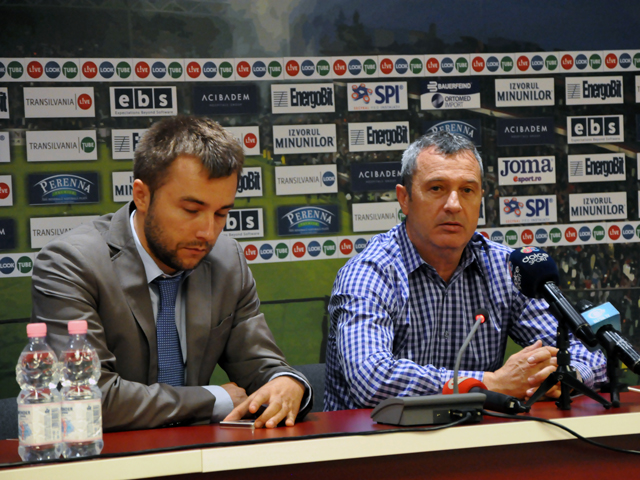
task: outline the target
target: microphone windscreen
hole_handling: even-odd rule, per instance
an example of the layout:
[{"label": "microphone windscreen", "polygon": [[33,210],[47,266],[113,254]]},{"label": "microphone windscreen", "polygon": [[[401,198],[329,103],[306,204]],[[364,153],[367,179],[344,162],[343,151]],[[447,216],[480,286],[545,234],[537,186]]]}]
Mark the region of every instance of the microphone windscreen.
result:
[{"label": "microphone windscreen", "polygon": [[[458,387],[459,393],[468,393],[472,387],[479,387],[487,391],[487,387],[479,380],[472,377],[459,377]],[[454,392],[453,378],[452,378],[444,384],[443,389],[443,394],[453,394]]]},{"label": "microphone windscreen", "polygon": [[478,320],[478,316],[482,316],[483,318],[482,323],[483,323],[489,320],[489,313],[486,309],[482,308],[478,308],[474,313],[474,321]]},{"label": "microphone windscreen", "polygon": [[541,298],[542,294],[542,287],[548,282],[559,283],[559,274],[557,266],[548,253],[541,249],[536,247],[525,247],[515,250],[510,254],[509,261],[509,269],[513,280],[514,286],[526,296],[530,298]]}]

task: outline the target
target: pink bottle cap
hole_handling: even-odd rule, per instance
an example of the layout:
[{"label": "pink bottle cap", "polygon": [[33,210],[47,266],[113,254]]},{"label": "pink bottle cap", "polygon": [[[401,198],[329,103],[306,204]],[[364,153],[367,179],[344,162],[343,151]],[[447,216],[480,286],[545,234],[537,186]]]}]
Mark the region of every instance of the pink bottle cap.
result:
[{"label": "pink bottle cap", "polygon": [[68,324],[68,331],[70,335],[81,335],[87,333],[87,320],[77,320],[75,321],[70,321]]},{"label": "pink bottle cap", "polygon": [[45,337],[47,333],[47,327],[45,323],[29,323],[26,329],[28,338],[41,337]]}]

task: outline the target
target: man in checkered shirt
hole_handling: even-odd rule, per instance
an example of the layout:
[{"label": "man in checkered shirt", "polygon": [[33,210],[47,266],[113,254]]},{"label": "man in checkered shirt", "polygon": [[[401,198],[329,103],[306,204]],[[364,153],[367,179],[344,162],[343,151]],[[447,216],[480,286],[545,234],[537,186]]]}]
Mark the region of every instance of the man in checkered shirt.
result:
[{"label": "man in checkered shirt", "polygon": [[[325,410],[373,407],[386,398],[396,396],[421,396],[442,393],[443,385],[452,377],[456,355],[474,323],[474,311],[481,307],[489,311],[490,319],[479,328],[462,358],[460,375],[479,379],[490,389],[527,400],[557,366],[555,342],[557,323],[544,300],[527,299],[513,286],[507,264],[512,249],[488,240],[476,231],[482,196],[482,160],[472,143],[464,136],[443,131],[426,135],[407,148],[402,157],[402,184],[396,187],[397,196],[406,220],[389,231],[373,237],[363,252],[349,261],[339,272],[335,282],[329,307],[331,322],[327,347]],[[572,337],[571,344],[572,365],[587,386],[606,381],[606,361],[601,352],[592,353]],[[508,335],[524,348],[503,363]],[[556,399],[561,393],[557,384],[546,396]]]}]

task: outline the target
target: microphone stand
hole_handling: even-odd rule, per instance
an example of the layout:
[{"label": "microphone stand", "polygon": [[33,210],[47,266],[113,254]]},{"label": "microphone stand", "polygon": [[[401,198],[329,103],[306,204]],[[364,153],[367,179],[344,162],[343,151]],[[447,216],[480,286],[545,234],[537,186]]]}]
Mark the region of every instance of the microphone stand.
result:
[{"label": "microphone stand", "polygon": [[612,347],[610,348],[606,348],[607,358],[607,374],[609,381],[608,383],[601,386],[600,388],[602,392],[611,394],[610,395],[611,404],[617,409],[620,405],[620,392],[624,392],[628,391],[628,385],[620,382],[619,379],[617,370],[620,365],[620,361],[616,348]]},{"label": "microphone stand", "polygon": [[557,407],[562,410],[570,410],[572,401],[570,395],[571,390],[575,390],[602,404],[605,408],[609,409],[612,405],[608,401],[577,379],[575,372],[571,371],[570,366],[571,354],[569,350],[570,345],[568,328],[560,319],[562,318],[554,305],[550,305],[552,313],[558,318],[558,323],[556,339],[556,346],[558,349],[557,359],[558,365],[557,369],[547,377],[529,400],[525,403],[525,407],[530,407],[541,397],[560,381],[561,387],[561,396],[556,402]]}]

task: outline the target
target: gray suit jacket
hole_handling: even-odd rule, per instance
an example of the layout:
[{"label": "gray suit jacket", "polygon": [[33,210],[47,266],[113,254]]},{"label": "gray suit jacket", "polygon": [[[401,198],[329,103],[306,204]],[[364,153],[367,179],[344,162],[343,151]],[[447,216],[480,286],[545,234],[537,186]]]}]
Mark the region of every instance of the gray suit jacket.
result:
[{"label": "gray suit jacket", "polygon": [[110,214],[68,232],[45,246],[36,258],[32,281],[32,321],[48,323],[48,341],[58,354],[68,341],[67,321],[84,318],[88,323],[87,338],[97,350],[102,368],[99,384],[103,397],[103,423],[105,430],[139,429],[179,423],[209,422],[216,397],[200,386],[208,384],[215,366],[219,363],[231,379],[250,394],[266,383],[277,372],[296,372],[285,361],[261,313],[254,281],[238,242],[221,235],[214,248],[186,280],[187,379],[185,388],[157,383],[158,365],[156,331],[149,291],[142,262],[136,249],[128,218],[135,205],[129,203],[114,214]]}]

